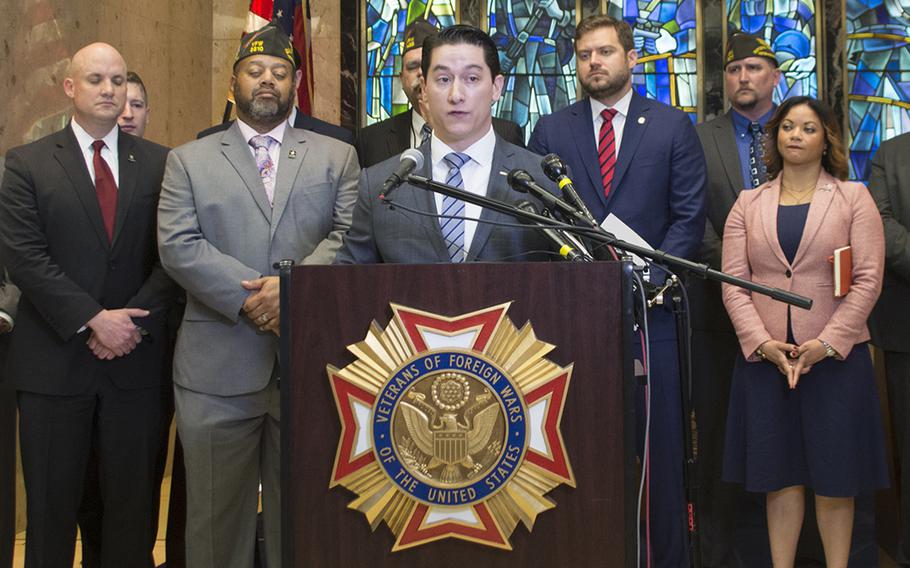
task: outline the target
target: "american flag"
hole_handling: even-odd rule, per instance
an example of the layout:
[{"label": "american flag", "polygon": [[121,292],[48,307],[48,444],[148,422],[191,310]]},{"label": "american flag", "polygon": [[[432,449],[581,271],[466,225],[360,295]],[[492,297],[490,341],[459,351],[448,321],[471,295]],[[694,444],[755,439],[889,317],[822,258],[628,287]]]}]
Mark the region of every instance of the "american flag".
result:
[{"label": "american flag", "polygon": [[305,114],[311,114],[313,97],[313,72],[309,0],[251,0],[249,12],[244,33],[248,33],[262,27],[274,19],[278,20],[283,28],[289,35],[295,48],[301,57],[301,65],[302,77],[298,89],[298,107]]}]

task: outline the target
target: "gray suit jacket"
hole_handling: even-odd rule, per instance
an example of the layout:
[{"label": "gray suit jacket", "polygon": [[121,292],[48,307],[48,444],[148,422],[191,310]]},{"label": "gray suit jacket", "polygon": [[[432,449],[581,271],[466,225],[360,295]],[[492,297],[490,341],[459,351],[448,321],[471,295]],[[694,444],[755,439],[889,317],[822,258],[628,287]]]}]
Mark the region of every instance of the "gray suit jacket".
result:
[{"label": "gray suit jacket", "polygon": [[[20,289],[10,281],[3,259],[0,259],[0,311],[7,315],[12,321],[11,325],[14,324],[17,311],[20,294]],[[0,156],[0,180],[2,180],[5,167],[4,157]]]},{"label": "gray suit jacket", "polygon": [[700,255],[702,261],[708,263],[714,268],[719,270],[721,265],[721,250],[724,226],[729,212],[745,185],[742,175],[732,119],[729,112],[710,121],[697,125],[696,130],[705,154],[707,169],[707,195],[706,228]]},{"label": "gray suit jacket", "polygon": [[[339,264],[402,263],[438,263],[449,262],[447,247],[436,218],[406,212],[403,207],[390,208],[378,199],[382,184],[398,165],[400,159],[396,156],[362,171],[359,183],[359,196],[354,210],[353,223],[335,260]],[[523,228],[495,227],[483,222],[518,223],[515,218],[486,209],[482,213],[466,257],[467,261],[520,261],[545,259],[550,247],[536,231]],[[526,199],[542,206],[528,195],[515,192],[499,172],[519,168],[527,170],[539,184],[556,193],[555,187],[547,179],[541,170],[539,156],[509,143],[497,136],[486,197],[512,203]],[[437,213],[434,194],[404,182],[391,196],[395,203],[433,215]],[[432,166],[429,151],[430,143],[426,143],[419,149],[424,153],[425,163],[421,175],[431,177]]]},{"label": "gray suit jacket", "polygon": [[886,266],[881,294],[870,318],[869,324],[873,344],[887,351],[910,352],[910,251],[910,152],[910,134],[905,134],[882,143],[872,161],[869,182],[869,189],[881,213],[886,238]]},{"label": "gray suit jacket", "polygon": [[330,264],[350,223],[359,169],[354,147],[306,130],[287,128],[281,145],[273,208],[269,204],[251,151],[235,122],[228,130],[188,143],[170,152],[159,202],[159,249],[162,263],[168,273],[187,291],[187,305],[176,346],[173,381],[187,389],[210,394],[226,396],[255,392],[268,385],[277,356],[278,342],[275,334],[259,332],[255,325],[240,313],[248,292],[241,287],[241,281],[278,273],[273,264],[285,258],[306,264]]}]

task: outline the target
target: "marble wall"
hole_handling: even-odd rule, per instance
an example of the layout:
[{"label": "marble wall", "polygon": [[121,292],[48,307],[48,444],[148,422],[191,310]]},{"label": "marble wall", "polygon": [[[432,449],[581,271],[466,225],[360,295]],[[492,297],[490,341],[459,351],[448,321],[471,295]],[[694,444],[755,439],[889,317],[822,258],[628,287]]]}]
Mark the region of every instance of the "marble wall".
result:
[{"label": "marble wall", "polygon": [[207,0],[157,0],[153,2],[130,2],[118,0],[0,0],[0,14],[20,14],[19,18],[6,18],[0,25],[4,55],[0,60],[0,90],[4,102],[0,111],[0,154],[11,147],[55,131],[66,123],[69,103],[62,91],[62,80],[70,56],[82,46],[93,41],[105,41],[117,47],[124,56],[130,68],[140,73],[149,91],[151,115],[148,137],[162,143],[172,145],[191,138],[196,131],[208,125],[211,87],[212,3]]},{"label": "marble wall", "polygon": [[[136,2],[125,0],[0,0],[0,14],[19,14],[18,18],[0,18],[0,156],[12,147],[54,132],[66,125],[70,105],[62,90],[62,80],[71,54],[91,41],[105,41],[120,49],[131,69],[141,74],[149,93],[152,119],[146,136],[160,143],[175,146],[194,138],[197,132],[222,119],[232,66],[249,7],[249,0],[160,0]],[[310,0],[316,75],[314,115],[330,122],[340,122],[340,74],[326,71],[340,68],[340,7],[337,0]]]}]

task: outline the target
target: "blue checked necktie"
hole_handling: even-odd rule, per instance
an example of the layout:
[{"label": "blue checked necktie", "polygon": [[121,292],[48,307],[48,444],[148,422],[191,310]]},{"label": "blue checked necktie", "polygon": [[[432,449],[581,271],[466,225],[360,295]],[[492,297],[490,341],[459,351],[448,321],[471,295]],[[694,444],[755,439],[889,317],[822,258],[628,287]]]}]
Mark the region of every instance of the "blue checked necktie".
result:
[{"label": "blue checked necktie", "polygon": [[263,182],[270,205],[273,203],[275,180],[275,166],[270,156],[269,151],[273,145],[278,144],[277,140],[270,136],[264,135],[257,135],[250,139],[249,144],[254,148],[256,164]]},{"label": "blue checked necktie", "polygon": [[754,188],[765,182],[767,175],[764,160],[763,134],[761,125],[757,122],[750,122],[749,129],[752,138],[749,153],[749,167],[751,187]]},{"label": "blue checked necktie", "polygon": [[[449,196],[443,196],[441,215],[449,217],[440,218],[440,225],[443,237],[447,247],[450,261],[454,263],[463,262],[465,257],[464,244],[464,220],[459,217],[464,217],[465,205],[463,201]],[[453,187],[464,189],[464,184],[460,169],[471,159],[467,154],[451,152],[444,157],[444,161],[450,166],[445,183]]]}]

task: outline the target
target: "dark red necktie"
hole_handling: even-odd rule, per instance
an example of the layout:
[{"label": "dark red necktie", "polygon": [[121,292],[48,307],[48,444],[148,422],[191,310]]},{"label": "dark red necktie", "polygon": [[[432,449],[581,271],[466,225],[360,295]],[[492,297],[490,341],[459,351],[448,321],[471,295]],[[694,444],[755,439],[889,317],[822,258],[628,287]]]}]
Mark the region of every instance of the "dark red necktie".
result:
[{"label": "dark red necktie", "polygon": [[613,118],[618,111],[614,109],[604,109],[601,114],[603,121],[600,129],[598,146],[599,162],[605,196],[609,196],[616,163],[616,156],[615,135],[612,123]]},{"label": "dark red necktie", "polygon": [[102,140],[95,140],[92,145],[94,150],[93,163],[96,193],[105,227],[110,240],[112,241],[117,203],[117,195],[118,191],[116,183],[110,168],[100,154],[106,143]]}]

